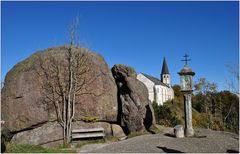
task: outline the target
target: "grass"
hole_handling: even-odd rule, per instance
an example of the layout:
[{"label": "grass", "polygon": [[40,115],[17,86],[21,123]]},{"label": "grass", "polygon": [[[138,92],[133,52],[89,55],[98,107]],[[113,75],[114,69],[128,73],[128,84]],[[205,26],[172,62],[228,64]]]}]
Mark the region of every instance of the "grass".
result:
[{"label": "grass", "polygon": [[96,139],[92,140],[94,139],[88,139],[90,140],[86,140],[80,141],[78,142],[75,147],[77,148],[81,148],[83,146],[87,144],[98,144],[107,142],[103,139]]},{"label": "grass", "polygon": [[152,126],[147,130],[153,134],[157,134],[161,133],[160,127],[159,129],[157,126]]},{"label": "grass", "polygon": [[76,151],[74,150],[61,149],[60,147],[56,148],[44,148],[39,145],[23,144],[9,144],[11,143],[7,144],[6,153],[76,153]]},{"label": "grass", "polygon": [[[62,145],[58,147],[54,148],[45,148],[39,145],[23,144],[12,144],[8,143],[6,149],[6,153],[76,153],[76,150],[73,148],[70,149],[66,148],[70,146],[67,145]],[[114,142],[118,141],[117,138],[111,137],[107,138],[101,139],[91,139],[79,141],[78,142],[75,147],[76,148],[80,148],[85,145],[88,144],[97,144],[109,142]]]}]

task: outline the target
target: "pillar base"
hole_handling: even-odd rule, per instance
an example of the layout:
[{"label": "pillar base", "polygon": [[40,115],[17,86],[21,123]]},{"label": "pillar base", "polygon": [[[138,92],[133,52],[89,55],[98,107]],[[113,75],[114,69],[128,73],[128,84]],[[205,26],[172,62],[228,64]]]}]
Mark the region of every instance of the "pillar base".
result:
[{"label": "pillar base", "polygon": [[194,131],[191,127],[191,129],[188,128],[187,130],[185,127],[185,136],[187,137],[194,136]]}]

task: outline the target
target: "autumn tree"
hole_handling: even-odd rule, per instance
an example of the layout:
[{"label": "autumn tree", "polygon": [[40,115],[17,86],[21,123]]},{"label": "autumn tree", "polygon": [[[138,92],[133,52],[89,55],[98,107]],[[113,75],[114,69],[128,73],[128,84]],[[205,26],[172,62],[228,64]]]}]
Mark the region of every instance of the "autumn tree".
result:
[{"label": "autumn tree", "polygon": [[195,86],[195,91],[196,97],[202,96],[198,101],[202,100],[196,104],[200,110],[200,111],[204,110],[208,117],[208,128],[211,128],[212,122],[213,124],[212,117],[212,113],[215,112],[216,109],[214,95],[217,91],[217,85],[216,83],[212,83],[206,80],[206,78],[201,78],[195,83],[194,88]]},{"label": "autumn tree", "polygon": [[180,85],[175,85],[171,88],[173,88],[175,97],[179,97],[178,98],[183,96],[181,92],[181,88]]},{"label": "autumn tree", "polygon": [[222,92],[218,92],[216,96],[217,100],[217,102],[221,107],[221,114],[218,115],[221,119],[224,127],[228,130],[235,131],[233,132],[238,132],[239,128],[239,99],[237,95],[229,91],[220,91]]},{"label": "autumn tree", "polygon": [[193,98],[193,107],[202,114],[206,114],[208,118],[208,128],[219,130],[228,130],[238,132],[239,126],[238,127],[239,115],[239,99],[237,91],[234,91],[235,87],[231,86],[232,88],[228,90],[218,92],[216,84],[208,81],[204,78],[200,78],[196,84],[195,85],[195,94]]}]

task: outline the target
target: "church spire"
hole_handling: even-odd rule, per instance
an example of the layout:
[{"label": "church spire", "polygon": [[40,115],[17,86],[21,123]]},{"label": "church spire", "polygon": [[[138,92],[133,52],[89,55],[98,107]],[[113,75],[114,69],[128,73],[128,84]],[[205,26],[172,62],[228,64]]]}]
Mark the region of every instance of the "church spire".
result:
[{"label": "church spire", "polygon": [[171,86],[170,76],[167,64],[165,57],[164,58],[162,67],[162,71],[160,76],[161,80],[161,82],[169,86]]},{"label": "church spire", "polygon": [[169,74],[167,63],[165,57],[164,58],[162,68],[162,70],[161,75],[165,74]]}]

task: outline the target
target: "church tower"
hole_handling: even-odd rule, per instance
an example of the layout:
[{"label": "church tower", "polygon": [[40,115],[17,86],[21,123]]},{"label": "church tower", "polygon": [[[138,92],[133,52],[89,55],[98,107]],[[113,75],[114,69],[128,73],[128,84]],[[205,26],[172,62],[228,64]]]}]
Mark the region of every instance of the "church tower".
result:
[{"label": "church tower", "polygon": [[164,58],[162,67],[161,76],[161,82],[169,86],[170,86],[170,75],[168,69],[167,63],[165,59],[165,56]]}]

